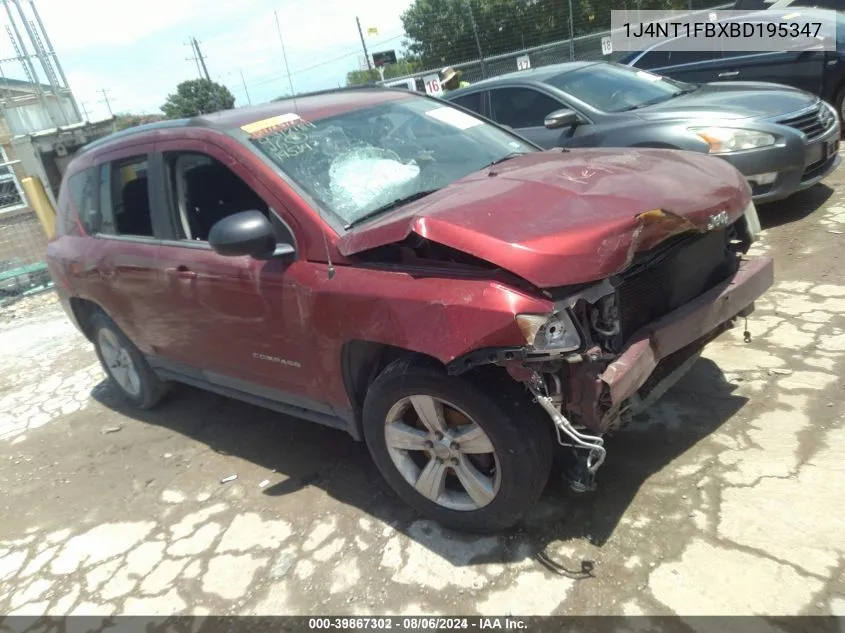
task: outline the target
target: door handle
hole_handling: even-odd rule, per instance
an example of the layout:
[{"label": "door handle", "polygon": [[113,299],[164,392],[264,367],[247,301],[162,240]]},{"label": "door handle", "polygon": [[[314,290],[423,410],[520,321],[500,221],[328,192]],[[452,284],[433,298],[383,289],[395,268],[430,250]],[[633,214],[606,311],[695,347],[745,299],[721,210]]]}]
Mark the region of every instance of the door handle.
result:
[{"label": "door handle", "polygon": [[739,75],[739,71],[729,71],[727,72],[719,73],[717,78],[722,78],[735,77]]},{"label": "door handle", "polygon": [[180,266],[176,267],[165,268],[165,274],[172,277],[176,277],[180,279],[196,279],[197,273],[188,269],[186,266]]}]

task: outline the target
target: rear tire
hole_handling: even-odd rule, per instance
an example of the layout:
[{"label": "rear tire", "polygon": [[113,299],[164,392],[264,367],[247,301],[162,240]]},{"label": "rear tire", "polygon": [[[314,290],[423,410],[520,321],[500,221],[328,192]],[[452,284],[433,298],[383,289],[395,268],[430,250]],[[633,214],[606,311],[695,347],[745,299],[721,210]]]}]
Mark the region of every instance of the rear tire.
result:
[{"label": "rear tire", "polygon": [[144,356],[111,319],[101,311],[95,311],[90,320],[91,336],[98,358],[112,385],[120,392],[124,399],[138,409],[149,409],[157,405],[169,391],[170,384],[160,379],[152,369]]},{"label": "rear tire", "polygon": [[445,527],[476,533],[496,532],[513,526],[537,500],[548,482],[553,454],[547,420],[543,420],[536,407],[522,392],[515,390],[516,398],[489,395],[493,392],[488,383],[483,387],[469,378],[447,376],[441,367],[418,359],[406,358],[390,363],[371,385],[364,403],[363,418],[364,437],[378,469],[399,497],[419,512]]}]

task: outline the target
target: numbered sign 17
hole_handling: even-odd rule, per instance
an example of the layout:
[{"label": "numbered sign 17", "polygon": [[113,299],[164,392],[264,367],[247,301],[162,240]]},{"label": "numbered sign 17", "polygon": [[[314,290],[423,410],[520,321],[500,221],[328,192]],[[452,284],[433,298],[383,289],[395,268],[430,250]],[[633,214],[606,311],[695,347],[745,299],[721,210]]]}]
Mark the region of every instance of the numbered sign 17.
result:
[{"label": "numbered sign 17", "polygon": [[520,71],[530,69],[531,65],[530,62],[530,58],[528,55],[524,55],[516,58],[517,65],[517,69]]},{"label": "numbered sign 17", "polygon": [[612,41],[611,36],[606,36],[601,38],[602,54],[607,56],[613,52]]},{"label": "numbered sign 17", "polygon": [[431,74],[423,77],[424,84],[426,93],[432,96],[439,97],[442,95],[442,90],[439,75],[435,74]]}]

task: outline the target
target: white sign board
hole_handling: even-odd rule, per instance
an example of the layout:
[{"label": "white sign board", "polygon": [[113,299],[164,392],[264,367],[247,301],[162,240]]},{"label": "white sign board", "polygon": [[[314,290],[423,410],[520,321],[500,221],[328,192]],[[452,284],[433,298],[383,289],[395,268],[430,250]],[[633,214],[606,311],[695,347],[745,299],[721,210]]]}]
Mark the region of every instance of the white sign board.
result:
[{"label": "white sign board", "polygon": [[601,39],[602,55],[608,55],[613,52],[612,41],[611,36],[606,36]]},{"label": "white sign board", "polygon": [[531,65],[530,62],[530,58],[528,55],[524,55],[516,58],[517,65],[517,69],[520,71],[530,69]]},{"label": "white sign board", "polygon": [[423,77],[425,92],[430,95],[436,97],[442,96],[443,92],[440,81],[440,78],[438,74],[431,74]]}]

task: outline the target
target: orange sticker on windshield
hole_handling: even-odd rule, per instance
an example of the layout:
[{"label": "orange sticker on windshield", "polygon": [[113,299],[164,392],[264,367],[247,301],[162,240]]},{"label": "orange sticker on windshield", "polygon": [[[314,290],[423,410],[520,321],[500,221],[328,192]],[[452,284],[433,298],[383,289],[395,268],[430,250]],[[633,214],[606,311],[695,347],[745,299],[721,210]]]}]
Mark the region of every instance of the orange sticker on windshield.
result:
[{"label": "orange sticker on windshield", "polygon": [[293,126],[304,122],[297,114],[291,113],[287,113],[248,124],[241,127],[241,129],[254,139],[259,139],[271,134],[283,131]]}]

